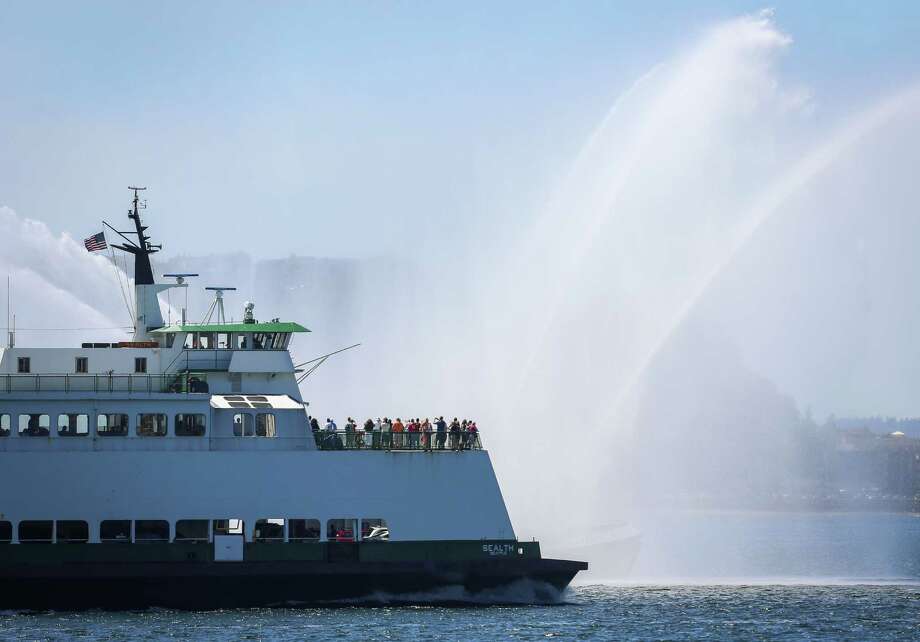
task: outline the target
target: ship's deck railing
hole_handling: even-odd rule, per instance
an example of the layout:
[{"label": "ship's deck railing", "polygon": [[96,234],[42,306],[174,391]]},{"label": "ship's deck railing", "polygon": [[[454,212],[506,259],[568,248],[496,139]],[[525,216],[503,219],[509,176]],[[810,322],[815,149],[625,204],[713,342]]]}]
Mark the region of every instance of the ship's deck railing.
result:
[{"label": "ship's deck railing", "polygon": [[458,434],[431,432],[385,432],[379,431],[367,432],[363,430],[351,431],[340,430],[332,431],[321,430],[313,433],[317,448],[321,450],[368,450],[413,451],[479,450],[483,449],[480,433],[462,432]]},{"label": "ship's deck railing", "polygon": [[207,376],[202,373],[184,373],[178,374],[30,374],[0,375],[0,393],[39,392],[135,393],[208,393]]}]

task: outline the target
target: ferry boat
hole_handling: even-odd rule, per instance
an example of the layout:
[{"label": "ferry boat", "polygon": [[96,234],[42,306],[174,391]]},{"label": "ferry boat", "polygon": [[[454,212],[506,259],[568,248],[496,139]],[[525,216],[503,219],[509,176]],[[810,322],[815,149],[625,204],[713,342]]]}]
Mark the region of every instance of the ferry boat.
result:
[{"label": "ferry boat", "polygon": [[310,331],[295,321],[257,321],[250,303],[241,322],[226,321],[221,288],[216,288],[211,318],[199,323],[165,323],[158,295],[169,288],[187,288],[189,275],[165,275],[174,281],[156,282],[149,257],[162,247],[151,243],[142,220],[137,187],[128,215],[134,227],[115,247],[134,256],[135,329],[131,340],[68,348],[16,346],[14,332],[0,353],[0,609],[115,609],[161,607],[188,609],[317,604],[369,600],[455,602],[486,597],[502,602],[520,588],[535,601],[552,600],[587,563],[542,558],[539,542],[517,540],[489,457],[478,436],[443,448],[425,436],[386,444],[360,432],[314,433],[297,380],[302,372],[288,350],[292,340]]}]

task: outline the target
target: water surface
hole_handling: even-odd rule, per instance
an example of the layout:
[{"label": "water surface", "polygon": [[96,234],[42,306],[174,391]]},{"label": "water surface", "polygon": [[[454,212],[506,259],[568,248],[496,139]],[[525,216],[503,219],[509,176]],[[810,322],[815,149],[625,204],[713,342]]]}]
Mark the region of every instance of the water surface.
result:
[{"label": "water surface", "polygon": [[314,609],[261,609],[212,612],[184,612],[160,610],[129,613],[80,613],[4,614],[0,619],[0,639],[19,640],[230,640],[498,640],[544,640],[552,638],[579,640],[897,640],[920,639],[920,584],[655,586],[587,585],[571,587],[560,604],[540,606],[400,607],[383,605]]}]

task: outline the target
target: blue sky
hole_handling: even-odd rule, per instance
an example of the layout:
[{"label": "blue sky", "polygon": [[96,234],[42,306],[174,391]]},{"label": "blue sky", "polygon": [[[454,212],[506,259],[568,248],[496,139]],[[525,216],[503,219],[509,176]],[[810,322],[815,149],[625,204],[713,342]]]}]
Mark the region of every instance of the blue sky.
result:
[{"label": "blue sky", "polygon": [[[148,183],[152,222],[168,225],[167,251],[196,253],[242,249],[261,257],[291,254],[364,255],[408,251],[434,237],[444,244],[478,232],[477,219],[539,202],[542,186],[567,164],[619,94],[646,71],[686,45],[715,22],[764,8],[760,2],[550,3],[226,3],[164,2],[138,9],[123,3],[27,3],[5,3],[0,12],[0,204],[81,238],[97,230],[99,217],[117,220],[128,201],[128,183]],[[829,118],[862,106],[864,97],[887,93],[920,76],[920,4],[912,2],[775,2],[777,25],[795,41],[780,65],[788,77],[811,88],[819,109]]]}]

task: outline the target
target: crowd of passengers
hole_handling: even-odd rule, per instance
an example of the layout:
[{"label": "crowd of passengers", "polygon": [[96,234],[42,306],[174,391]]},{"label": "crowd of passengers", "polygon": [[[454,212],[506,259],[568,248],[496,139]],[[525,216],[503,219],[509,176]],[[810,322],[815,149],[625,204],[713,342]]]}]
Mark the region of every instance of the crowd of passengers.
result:
[{"label": "crowd of passengers", "polygon": [[426,451],[450,449],[458,452],[481,447],[478,428],[475,421],[465,419],[461,421],[456,417],[449,423],[440,415],[433,423],[427,419],[411,418],[404,423],[400,417],[392,420],[387,417],[366,420],[362,426],[358,425],[352,417],[348,417],[343,432],[339,430],[335,421],[327,417],[324,429],[315,417],[310,417],[310,424],[317,447],[326,450],[358,449],[367,448],[378,450],[422,450]]}]

